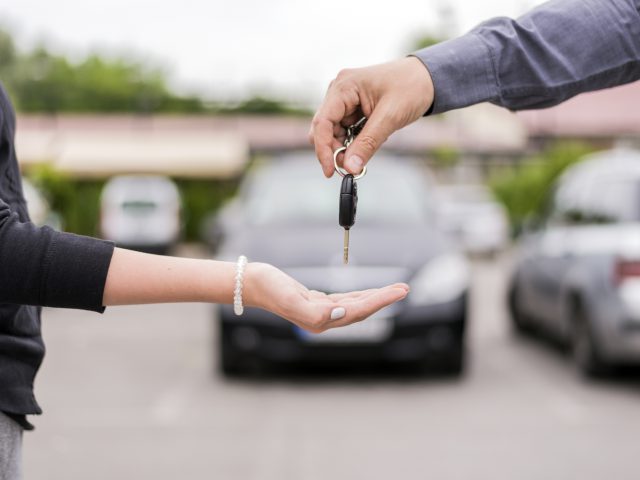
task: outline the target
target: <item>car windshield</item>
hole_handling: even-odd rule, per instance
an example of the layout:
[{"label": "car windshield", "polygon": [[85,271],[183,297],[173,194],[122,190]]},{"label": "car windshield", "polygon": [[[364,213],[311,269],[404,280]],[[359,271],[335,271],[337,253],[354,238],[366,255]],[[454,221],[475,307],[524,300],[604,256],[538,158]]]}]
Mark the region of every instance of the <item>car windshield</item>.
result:
[{"label": "car windshield", "polygon": [[[280,224],[332,224],[338,221],[338,205],[341,177],[336,176],[328,181],[315,172],[300,172],[293,171],[279,175],[270,175],[260,176],[252,185],[247,195],[249,222],[257,225]],[[406,171],[372,168],[370,172],[358,182],[358,199],[357,222],[376,224],[418,224],[427,222],[429,218],[428,193],[425,187],[426,183],[410,174],[420,174],[419,170]]]},{"label": "car windshield", "polygon": [[157,205],[153,201],[131,200],[129,201],[124,201],[122,204],[122,209],[128,212],[136,214],[144,214],[152,212],[156,209]]},{"label": "car windshield", "polygon": [[640,182],[634,178],[627,179],[615,178],[603,178],[570,191],[568,190],[559,193],[558,202],[566,220],[575,223],[589,224],[596,223],[613,223],[636,222],[640,221]]}]

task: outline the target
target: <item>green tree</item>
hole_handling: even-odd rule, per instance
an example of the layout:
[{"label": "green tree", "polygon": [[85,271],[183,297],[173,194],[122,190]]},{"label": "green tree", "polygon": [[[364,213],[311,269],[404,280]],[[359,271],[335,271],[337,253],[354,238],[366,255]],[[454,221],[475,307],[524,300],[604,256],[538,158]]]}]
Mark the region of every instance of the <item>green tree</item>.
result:
[{"label": "green tree", "polygon": [[76,63],[70,61],[64,56],[51,53],[43,45],[23,54],[17,51],[11,36],[8,32],[0,30],[0,76],[9,90],[18,109],[25,112],[139,112],[143,113],[170,112],[202,112],[206,110],[203,101],[196,97],[182,96],[172,93],[167,86],[166,75],[162,70],[147,65],[141,62],[125,58],[106,58],[93,54]]},{"label": "green tree", "polygon": [[538,155],[525,160],[520,166],[513,170],[506,170],[492,177],[489,183],[497,198],[506,206],[513,227],[516,232],[527,217],[540,215],[543,211],[551,188],[558,177],[570,166],[579,161],[592,150],[588,146],[578,143],[559,143]]},{"label": "green tree", "polygon": [[0,72],[5,71],[8,69],[13,68],[17,56],[14,42],[12,37],[6,32],[0,29]]},{"label": "green tree", "polygon": [[420,36],[413,40],[412,44],[413,46],[412,50],[418,50],[432,46],[439,43],[445,39],[429,34],[424,35]]},{"label": "green tree", "polygon": [[236,105],[221,105],[216,108],[216,113],[227,114],[245,114],[268,115],[290,115],[309,116],[312,114],[309,110],[294,106],[283,101],[258,95],[247,99]]},{"label": "green tree", "polygon": [[15,63],[14,69],[10,72],[8,83],[16,104],[20,110],[29,111],[55,112],[65,109],[68,105],[69,99],[73,90],[72,75],[72,68],[65,58],[53,56],[43,48],[38,48],[29,54],[21,57]]},{"label": "green tree", "polygon": [[46,47],[40,46],[28,52],[18,52],[10,33],[0,28],[0,78],[8,89],[19,111],[33,113],[97,112],[180,113],[202,113],[280,115],[311,115],[309,111],[276,99],[259,96],[251,97],[237,104],[216,103],[210,104],[199,97],[179,95],[171,91],[168,85],[166,72],[149,64],[128,58],[106,58],[95,53],[77,62],[70,61],[66,56],[50,52]]}]

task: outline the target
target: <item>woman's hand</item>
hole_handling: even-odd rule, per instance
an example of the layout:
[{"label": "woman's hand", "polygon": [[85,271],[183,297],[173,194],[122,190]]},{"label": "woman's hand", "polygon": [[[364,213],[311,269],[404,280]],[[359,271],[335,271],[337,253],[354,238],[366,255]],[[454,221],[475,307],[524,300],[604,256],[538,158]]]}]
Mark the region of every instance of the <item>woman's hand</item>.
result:
[{"label": "woman's hand", "polygon": [[330,177],[334,173],[333,151],[342,146],[346,133],[345,128],[353,124],[363,116],[368,118],[366,125],[344,154],[344,168],[354,174],[359,173],[374,154],[392,133],[423,116],[431,106],[434,98],[434,89],[431,76],[421,61],[414,57],[409,57],[391,62],[363,68],[343,70],[330,85],[324,100],[314,117],[308,139],[313,144],[325,176]]},{"label": "woman's hand", "polygon": [[[103,299],[103,305],[120,305],[177,302],[203,302],[232,304],[234,299],[236,263],[230,262],[158,256],[116,248],[108,272]],[[364,319],[384,307],[405,298],[409,289],[406,284],[397,284],[382,288],[350,293],[329,295],[308,289],[275,267],[262,263],[249,263],[245,269],[243,291],[244,305],[266,309],[311,332],[321,332],[330,328],[344,326]]]},{"label": "woman's hand", "polygon": [[407,285],[401,283],[377,289],[330,295],[316,291],[311,291],[295,280],[278,269],[268,264],[258,263],[249,263],[246,268],[244,280],[243,297],[245,305],[258,307],[268,310],[313,333],[319,333],[329,329],[348,325],[365,319],[382,308],[405,298],[409,290]]}]

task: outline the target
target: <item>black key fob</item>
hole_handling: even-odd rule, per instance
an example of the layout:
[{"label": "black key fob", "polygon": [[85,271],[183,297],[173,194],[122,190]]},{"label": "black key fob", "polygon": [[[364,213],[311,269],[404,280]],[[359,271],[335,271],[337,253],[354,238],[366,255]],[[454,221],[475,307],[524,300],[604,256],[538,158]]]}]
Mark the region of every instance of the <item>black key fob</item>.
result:
[{"label": "black key fob", "polygon": [[339,223],[341,227],[348,229],[354,225],[355,221],[358,200],[357,191],[357,184],[353,175],[348,174],[343,177],[340,194],[339,217]]}]

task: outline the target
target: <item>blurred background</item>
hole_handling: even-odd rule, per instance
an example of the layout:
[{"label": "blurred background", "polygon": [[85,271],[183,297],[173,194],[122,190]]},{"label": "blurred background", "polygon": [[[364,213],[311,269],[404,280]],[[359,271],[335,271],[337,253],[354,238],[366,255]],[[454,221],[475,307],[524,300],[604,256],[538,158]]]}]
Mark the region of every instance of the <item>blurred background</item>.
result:
[{"label": "blurred background", "polygon": [[68,231],[111,239],[122,246],[162,254],[234,260],[240,253],[275,264],[309,286],[326,291],[344,291],[406,280],[413,289],[408,299],[353,327],[310,336],[276,317],[250,309],[238,319],[225,306],[179,305],[111,308],[101,317],[86,312],[46,309],[42,326],[49,351],[35,388],[46,415],[33,419],[38,429],[25,435],[25,479],[200,478],[254,479],[401,478],[636,478],[640,347],[640,117],[632,106],[640,100],[638,84],[579,96],[556,108],[515,114],[487,104],[421,120],[392,136],[359,185],[358,219],[351,233],[351,265],[341,266],[343,232],[337,221],[339,179],[325,180],[307,144],[307,128],[327,86],[340,69],[387,61],[462,33],[491,16],[517,16],[542,1],[397,0],[392,6],[361,1],[182,2],[178,5],[140,0],[0,1],[0,78],[14,101],[18,118],[17,149],[33,221]]}]

